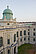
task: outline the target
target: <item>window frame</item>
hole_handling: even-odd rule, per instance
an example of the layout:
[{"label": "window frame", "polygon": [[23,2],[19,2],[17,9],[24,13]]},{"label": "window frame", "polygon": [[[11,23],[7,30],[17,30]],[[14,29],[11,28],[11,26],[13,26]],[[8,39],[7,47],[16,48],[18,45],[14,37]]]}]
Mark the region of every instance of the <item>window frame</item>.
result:
[{"label": "window frame", "polygon": [[24,30],[24,35],[26,35],[26,30]]},{"label": "window frame", "polygon": [[3,45],[3,37],[0,37],[0,47],[4,46]]},{"label": "window frame", "polygon": [[7,39],[7,44],[10,44],[10,39]]},{"label": "window frame", "polygon": [[20,31],[20,36],[22,36],[22,31]]}]

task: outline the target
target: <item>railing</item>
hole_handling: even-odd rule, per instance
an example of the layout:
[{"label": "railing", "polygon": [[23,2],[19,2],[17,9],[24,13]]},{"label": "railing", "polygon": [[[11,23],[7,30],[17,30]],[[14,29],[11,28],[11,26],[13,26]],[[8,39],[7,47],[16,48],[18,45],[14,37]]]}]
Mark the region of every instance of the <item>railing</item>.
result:
[{"label": "railing", "polygon": [[18,44],[16,43],[13,45],[12,43],[11,46],[8,46],[0,50],[0,52],[1,54],[2,50],[6,50],[4,49],[9,48],[16,46]]}]

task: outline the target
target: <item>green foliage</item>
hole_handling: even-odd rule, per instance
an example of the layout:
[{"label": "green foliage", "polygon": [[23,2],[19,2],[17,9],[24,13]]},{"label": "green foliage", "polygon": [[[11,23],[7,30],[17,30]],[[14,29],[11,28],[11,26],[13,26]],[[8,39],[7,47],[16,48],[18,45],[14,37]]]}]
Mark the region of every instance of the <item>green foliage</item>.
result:
[{"label": "green foliage", "polygon": [[32,45],[33,46],[32,44],[24,44],[18,47],[18,54],[28,54],[28,52],[26,52],[26,50],[33,49]]}]

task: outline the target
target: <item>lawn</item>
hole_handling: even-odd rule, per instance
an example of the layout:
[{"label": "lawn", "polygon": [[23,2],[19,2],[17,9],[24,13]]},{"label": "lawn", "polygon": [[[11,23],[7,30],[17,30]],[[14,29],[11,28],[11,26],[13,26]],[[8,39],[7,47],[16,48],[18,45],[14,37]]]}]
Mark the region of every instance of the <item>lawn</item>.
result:
[{"label": "lawn", "polygon": [[27,50],[34,49],[33,45],[31,44],[24,44],[18,47],[18,54],[28,54]]}]

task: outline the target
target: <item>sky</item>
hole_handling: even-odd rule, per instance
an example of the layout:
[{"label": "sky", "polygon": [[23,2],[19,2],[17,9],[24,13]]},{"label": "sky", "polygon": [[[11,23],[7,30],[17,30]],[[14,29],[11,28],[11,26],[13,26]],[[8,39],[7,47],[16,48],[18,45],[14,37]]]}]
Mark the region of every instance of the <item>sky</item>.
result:
[{"label": "sky", "polygon": [[32,22],[36,22],[36,0],[0,0],[0,20],[3,16],[2,12],[3,14],[3,12],[7,7],[8,5],[11,10],[12,10],[13,14],[13,18],[17,18],[15,19],[20,22],[24,22],[27,21],[28,23],[28,21]]}]

